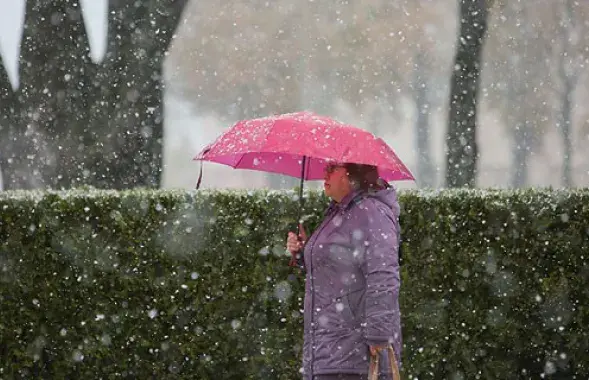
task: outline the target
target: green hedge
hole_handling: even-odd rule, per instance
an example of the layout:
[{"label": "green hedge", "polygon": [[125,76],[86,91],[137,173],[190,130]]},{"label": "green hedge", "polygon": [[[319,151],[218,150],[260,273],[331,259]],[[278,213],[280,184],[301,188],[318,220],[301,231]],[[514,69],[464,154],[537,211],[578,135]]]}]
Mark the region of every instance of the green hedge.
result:
[{"label": "green hedge", "polygon": [[[287,266],[283,240],[298,212],[295,192],[176,192],[134,191],[124,192],[83,190],[67,192],[0,193],[0,378],[89,378],[294,379],[299,377],[302,339],[302,316],[303,276]],[[402,192],[404,252],[402,294],[404,345],[404,379],[500,379],[589,378],[589,264],[589,191],[512,191],[449,190],[437,192]],[[308,193],[305,218],[311,228],[318,223],[327,201],[316,193]]]}]

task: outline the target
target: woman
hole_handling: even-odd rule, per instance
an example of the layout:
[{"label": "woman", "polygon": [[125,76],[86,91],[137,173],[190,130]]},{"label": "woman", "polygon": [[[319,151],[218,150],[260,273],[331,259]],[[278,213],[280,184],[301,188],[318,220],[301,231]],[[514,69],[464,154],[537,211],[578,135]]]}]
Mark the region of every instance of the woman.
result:
[{"label": "woman", "polygon": [[385,374],[381,379],[392,379],[388,362],[387,351],[382,349],[392,345],[397,364],[401,354],[401,334],[399,300],[400,277],[398,259],[399,237],[399,207],[395,190],[379,179],[377,168],[373,166],[354,164],[334,164],[327,167],[325,175],[324,192],[332,201],[322,223],[308,240],[303,232],[298,238],[292,231],[287,238],[287,248],[294,256],[302,252],[302,260],[298,263],[306,269],[306,285],[305,294],[303,366],[305,380],[367,379],[371,354],[380,355],[380,372]]}]

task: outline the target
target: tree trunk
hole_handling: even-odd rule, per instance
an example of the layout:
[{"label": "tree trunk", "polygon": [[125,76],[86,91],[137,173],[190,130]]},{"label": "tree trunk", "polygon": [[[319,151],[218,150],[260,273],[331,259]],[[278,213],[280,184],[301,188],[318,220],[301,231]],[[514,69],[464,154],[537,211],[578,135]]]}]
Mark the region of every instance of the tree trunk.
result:
[{"label": "tree trunk", "polygon": [[414,71],[414,78],[413,82],[415,86],[416,121],[417,168],[417,179],[421,186],[426,187],[433,187],[436,183],[435,173],[431,158],[430,135],[429,121],[430,117],[431,107],[428,94],[429,87],[425,76],[423,58],[423,52],[418,52],[416,56],[416,61]]},{"label": "tree trunk", "polygon": [[13,92],[5,74],[3,75],[2,114],[2,133],[0,140],[4,186],[8,189],[22,189],[60,187],[80,177],[83,149],[79,149],[79,137],[87,126],[84,109],[87,102],[87,70],[91,70],[87,40],[83,26],[81,11],[77,1],[55,3],[48,0],[27,1],[23,37],[21,47],[20,88]]},{"label": "tree trunk", "polygon": [[[561,113],[560,128],[563,144],[562,181],[564,187],[573,187],[572,171],[571,173],[573,155],[572,136],[573,97],[582,67],[569,62],[575,54],[579,54],[579,52],[573,51],[577,47],[573,40],[574,29],[582,25],[582,20],[574,19],[575,13],[575,5],[573,0],[567,0],[564,5],[564,18],[561,22],[561,32],[562,42],[564,49],[561,55],[559,55],[559,64],[558,68],[562,83]],[[576,33],[583,34],[583,28]]]},{"label": "tree trunk", "polygon": [[16,94],[13,90],[1,56],[0,57],[0,157],[1,181],[3,190],[9,190],[17,188],[26,188],[27,183],[26,178],[21,177],[21,165],[26,165],[26,161],[21,159],[22,155],[18,145],[25,138],[18,133],[23,131],[15,128],[18,123],[16,119],[18,107],[18,103],[16,98]]},{"label": "tree trunk", "polygon": [[90,81],[94,74],[95,67],[90,58],[90,49],[79,2],[75,0],[67,2],[54,2],[50,0],[27,1],[22,47],[20,71],[20,91],[26,111],[21,113],[20,128],[27,128],[27,138],[33,143],[35,150],[32,154],[32,168],[34,176],[38,172],[41,183],[36,185],[46,188],[62,188],[80,185],[85,182],[84,148],[85,136],[89,129],[87,117],[88,102],[91,96]]},{"label": "tree trunk", "polygon": [[447,147],[446,159],[447,163],[446,174],[446,183],[448,187],[475,186],[478,155],[476,136],[477,101],[482,54],[487,26],[488,5],[486,0],[460,0],[460,30],[457,41],[457,49],[451,85],[451,91],[449,121],[446,143]]},{"label": "tree trunk", "polygon": [[102,120],[101,126],[104,132],[93,154],[93,166],[97,174],[96,179],[102,187],[120,188],[141,187],[158,187],[161,179],[163,133],[163,83],[162,66],[165,55],[186,4],[188,0],[176,0],[133,2],[118,0],[109,0],[109,21],[107,43],[107,52],[99,78],[101,82],[102,96],[94,106],[95,111],[103,113],[98,118]]},{"label": "tree trunk", "polygon": [[573,152],[571,132],[572,128],[572,108],[573,104],[572,100],[574,89],[574,83],[569,77],[564,80],[564,86],[562,99],[561,124],[560,128],[563,141],[563,146],[562,181],[564,187],[573,187],[573,182],[571,168]]},{"label": "tree trunk", "polygon": [[[518,108],[510,110],[515,113],[512,117],[508,117],[507,121],[511,121],[511,125],[508,126],[510,130],[514,126],[512,138],[512,174],[511,183],[513,188],[521,188],[526,186],[528,181],[528,165],[532,135],[531,136],[530,125],[527,117],[525,105],[522,105]],[[525,85],[522,89],[522,85],[527,79],[523,73],[523,68],[515,66],[513,69],[517,74],[513,81],[508,83],[507,104],[515,104],[526,97]]]},{"label": "tree trunk", "polygon": [[528,179],[528,170],[529,148],[528,144],[529,140],[528,133],[528,124],[526,120],[519,120],[515,126],[513,146],[513,158],[514,166],[512,169],[512,186],[516,188],[521,188],[526,186]]}]

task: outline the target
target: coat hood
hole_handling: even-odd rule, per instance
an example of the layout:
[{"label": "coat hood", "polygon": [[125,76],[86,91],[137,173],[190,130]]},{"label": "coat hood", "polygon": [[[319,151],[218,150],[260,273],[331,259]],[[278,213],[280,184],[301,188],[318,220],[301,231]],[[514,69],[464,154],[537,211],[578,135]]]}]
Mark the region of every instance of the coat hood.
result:
[{"label": "coat hood", "polygon": [[397,192],[395,188],[392,187],[375,192],[369,193],[369,197],[379,200],[393,210],[394,215],[398,218],[400,211],[400,207],[398,201]]},{"label": "coat hood", "polygon": [[357,191],[353,192],[344,198],[340,204],[332,202],[326,213],[326,215],[337,209],[350,207],[355,200],[366,197],[368,198],[372,198],[381,202],[393,211],[394,217],[398,219],[400,214],[400,207],[398,201],[397,191],[393,186],[382,190],[367,192]]}]

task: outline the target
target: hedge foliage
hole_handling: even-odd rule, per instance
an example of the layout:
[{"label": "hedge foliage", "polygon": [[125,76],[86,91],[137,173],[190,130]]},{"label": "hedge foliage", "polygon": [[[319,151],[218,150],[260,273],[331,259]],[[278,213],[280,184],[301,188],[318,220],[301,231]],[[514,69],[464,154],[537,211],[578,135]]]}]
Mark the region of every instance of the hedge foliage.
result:
[{"label": "hedge foliage", "polygon": [[[238,192],[108,191],[82,190],[65,192],[0,193],[0,379],[24,378],[291,379],[299,378],[302,338],[302,316],[303,276],[287,266],[284,242],[287,231],[292,228],[298,205],[295,192]],[[435,192],[402,191],[404,254],[402,281],[402,301],[404,341],[404,379],[589,379],[589,190],[539,190],[517,191],[447,190]],[[327,201],[317,193],[308,192],[305,212],[306,224],[311,230],[320,220]]]}]

